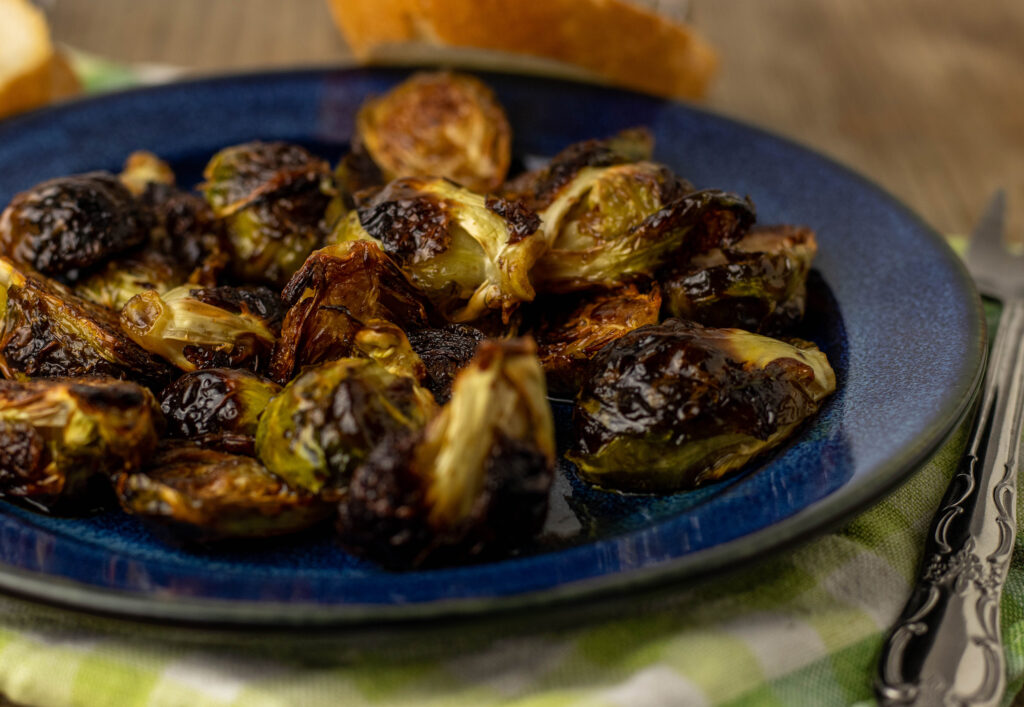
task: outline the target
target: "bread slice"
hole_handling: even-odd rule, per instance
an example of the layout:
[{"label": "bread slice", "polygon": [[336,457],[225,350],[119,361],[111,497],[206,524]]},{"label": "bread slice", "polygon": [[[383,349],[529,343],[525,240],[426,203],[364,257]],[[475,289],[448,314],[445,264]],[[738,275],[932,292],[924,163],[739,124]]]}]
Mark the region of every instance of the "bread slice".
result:
[{"label": "bread slice", "polygon": [[686,25],[624,0],[330,0],[332,12],[357,60],[390,63],[427,61],[589,78],[663,95],[696,99],[704,94],[717,65],[717,57],[710,45]]},{"label": "bread slice", "polygon": [[0,118],[9,115],[43,105],[54,99],[78,92],[78,82],[66,61],[54,51],[44,14],[27,0],[0,0]]}]

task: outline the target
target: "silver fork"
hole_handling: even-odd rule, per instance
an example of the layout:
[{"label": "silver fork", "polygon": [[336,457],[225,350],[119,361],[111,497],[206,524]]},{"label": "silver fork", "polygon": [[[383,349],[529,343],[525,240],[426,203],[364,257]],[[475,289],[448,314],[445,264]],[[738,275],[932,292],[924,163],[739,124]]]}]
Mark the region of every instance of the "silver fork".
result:
[{"label": "silver fork", "polygon": [[1015,504],[1024,393],[1024,257],[1011,254],[1004,241],[1005,193],[999,190],[993,198],[971,238],[966,262],[981,292],[1003,302],[1003,311],[991,352],[977,414],[965,452],[932,523],[916,585],[883,648],[875,690],[882,705],[996,705],[1005,691],[1005,661],[1000,634],[1000,599],[1013,550],[1016,530]]}]

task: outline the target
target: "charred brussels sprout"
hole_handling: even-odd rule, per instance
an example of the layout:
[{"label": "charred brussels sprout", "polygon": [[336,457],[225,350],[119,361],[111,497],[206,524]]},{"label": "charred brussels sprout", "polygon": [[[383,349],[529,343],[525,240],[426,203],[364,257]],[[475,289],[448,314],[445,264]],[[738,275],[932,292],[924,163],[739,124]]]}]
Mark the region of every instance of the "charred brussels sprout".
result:
[{"label": "charred brussels sprout", "polygon": [[259,371],[268,364],[280,327],[282,308],[278,296],[266,288],[233,287],[200,288],[181,286],[161,295],[151,290],[137,295],[123,307],[120,317],[123,330],[144,349],[160,356],[186,371],[217,367],[246,368]]},{"label": "charred brussels sprout", "polygon": [[404,327],[415,328],[427,326],[429,301],[409,280],[398,266],[374,243],[367,241],[352,241],[324,248],[313,253],[290,281],[282,296],[288,308],[271,367],[271,377],[282,383],[288,382],[299,367],[352,356],[356,333],[372,318],[399,323]]},{"label": "charred brussels sprout", "polygon": [[[371,319],[355,334],[354,353],[372,359],[392,374],[411,378],[422,384],[428,374],[423,362],[413,349],[404,331],[394,323],[379,319]],[[426,391],[421,390],[419,394],[428,395]]]},{"label": "charred brussels sprout", "polygon": [[[536,265],[535,276],[539,288],[546,291],[563,292],[596,287],[614,287],[639,277],[650,277],[676,253],[706,250],[713,236],[727,242],[733,238],[733,233],[750,226],[754,218],[753,208],[749,201],[724,192],[704,191],[687,193],[667,168],[648,162],[606,167],[586,167],[562,187],[550,205],[540,212],[544,237],[550,247]],[[735,228],[724,228],[723,221],[735,222]]]},{"label": "charred brussels sprout", "polygon": [[627,285],[615,290],[588,293],[563,301],[561,297],[541,299],[537,304],[542,313],[541,320],[536,332],[540,359],[545,371],[550,389],[562,395],[574,396],[584,381],[591,361],[604,346],[631,331],[645,325],[658,323],[662,300],[659,286],[649,283],[641,286]]},{"label": "charred brussels sprout", "polygon": [[256,440],[257,453],[266,466],[293,487],[317,492],[345,487],[353,470],[369,453],[377,442],[389,435],[421,429],[437,410],[428,392],[409,377],[394,375],[371,359],[345,358],[308,369],[288,385],[270,403],[260,420]]},{"label": "charred brussels sprout", "polygon": [[817,249],[815,235],[810,229],[785,226],[755,229],[731,247],[712,251],[693,257],[688,267],[680,268],[662,278],[665,296],[665,308],[669,315],[716,327],[736,327],[766,333],[781,332],[800,321],[804,314],[806,295],[806,279]]},{"label": "charred brussels sprout", "polygon": [[228,148],[216,154],[206,167],[202,191],[217,216],[223,219],[234,255],[233,262],[236,276],[244,280],[282,287],[323,239],[325,211],[334,194],[333,180],[327,163],[298,146],[277,142],[271,143],[253,142]]},{"label": "charred brussels sprout", "polygon": [[672,492],[716,481],[747,463],[751,458],[779,444],[805,419],[816,412],[822,399],[835,390],[836,378],[824,354],[807,342],[788,343],[738,329],[714,329],[679,320],[669,320],[661,325],[643,327],[623,336],[603,350],[592,365],[591,374],[578,395],[574,412],[576,444],[567,456],[578,465],[583,477],[603,487],[625,491]]},{"label": "charred brussels sprout", "polygon": [[211,446],[242,453],[253,453],[255,436],[259,418],[273,397],[281,391],[279,386],[249,371],[223,368],[213,368],[185,374],[165,389],[161,399],[161,409],[166,419],[168,436],[194,440],[205,446]]},{"label": "charred brussels sprout", "polygon": [[470,326],[458,324],[450,324],[440,328],[427,328],[411,331],[408,336],[412,348],[426,367],[426,377],[424,383],[439,403],[447,402],[451,395],[451,388],[457,373],[467,365],[475,354],[478,344],[486,338],[482,332]]},{"label": "charred brussels sprout", "polygon": [[581,170],[590,167],[602,167],[646,161],[652,158],[654,140],[649,130],[639,127],[625,130],[609,138],[587,140],[572,144],[556,155],[545,167],[521,174],[503,186],[502,193],[509,199],[522,201],[531,209],[539,212],[547,208],[566,185],[574,179]]},{"label": "charred brussels sprout", "polygon": [[254,458],[185,445],[162,449],[144,471],[119,475],[115,491],[124,510],[155,524],[169,527],[177,537],[202,542],[231,539],[258,538],[288,534],[303,530],[326,518],[334,509],[310,493],[290,488]]},{"label": "charred brussels sprout", "polygon": [[553,476],[555,448],[552,414],[546,398],[544,377],[532,343],[527,340],[484,341],[472,362],[456,378],[451,399],[422,433],[382,442],[356,471],[340,507],[339,528],[343,545],[353,552],[390,567],[404,568],[498,555],[522,545],[539,531],[546,515],[548,495]]},{"label": "charred brussels sprout", "polygon": [[15,196],[0,218],[0,254],[30,266],[44,275],[61,276],[73,280],[78,270],[95,265],[145,242],[149,231],[148,220],[127,188],[113,175],[101,171],[49,180]]},{"label": "charred brussels sprout", "polygon": [[160,295],[185,282],[188,274],[173,258],[154,250],[146,250],[136,254],[110,261],[104,267],[81,280],[74,287],[75,293],[92,302],[118,311],[137,294],[152,290]]},{"label": "charred brussels sprout", "polygon": [[[504,111],[489,88],[474,77],[447,72],[417,73],[383,96],[366,101],[358,113],[354,140],[355,152],[365,151],[379,170],[383,183],[399,177],[416,176],[435,176],[448,178],[474,191],[489,192],[498,188],[504,180],[510,163],[511,131]],[[365,175],[367,168],[355,166],[354,175]],[[364,184],[368,181],[364,176],[356,184]]]},{"label": "charred brussels sprout", "polygon": [[334,178],[338,188],[338,194],[328,207],[328,223],[334,224],[349,211],[353,208],[365,205],[387,182],[380,170],[371,158],[359,144],[355,144],[353,151],[346,154],[340,161],[334,172]]},{"label": "charred brussels sprout", "polygon": [[0,257],[0,371],[6,378],[102,376],[136,381],[152,387],[161,387],[170,378],[170,369],[128,338],[121,329],[116,313],[78,297],[62,285]]},{"label": "charred brussels sprout", "polygon": [[530,281],[530,271],[545,246],[537,232],[539,219],[519,203],[475,194],[442,178],[404,178],[390,183],[366,205],[342,220],[330,237],[331,242],[370,240],[379,243],[382,249],[395,260],[449,320],[459,322],[473,320],[493,310],[499,311],[506,320],[520,303],[534,299],[534,289]]},{"label": "charred brussels sprout", "polygon": [[154,225],[150,237],[150,248],[170,258],[187,273],[187,282],[207,287],[216,285],[231,261],[231,249],[221,221],[217,219],[211,207],[200,197],[167,184],[150,182],[140,200],[150,215]]},{"label": "charred brussels sprout", "polygon": [[85,492],[93,477],[138,469],[157,445],[160,414],[152,394],[136,384],[112,379],[84,378],[22,381],[0,381],[0,495],[27,499],[46,508],[60,510],[84,500]]},{"label": "charred brussels sprout", "polygon": [[228,264],[228,247],[220,224],[203,198],[179,189],[174,185],[175,177],[168,165],[150,152],[133,152],[126,162],[119,179],[135,196],[146,217],[150,229],[146,247],[108,261],[99,269],[94,268],[77,283],[76,292],[90,301],[119,310],[135,295],[147,290],[154,290],[162,294],[175,287],[187,283],[212,287]]},{"label": "charred brussels sprout", "polygon": [[151,184],[174,185],[176,180],[174,173],[170,166],[156,155],[150,152],[141,150],[131,153],[128,157],[119,176],[121,182],[135,197],[141,197],[149,188]]}]

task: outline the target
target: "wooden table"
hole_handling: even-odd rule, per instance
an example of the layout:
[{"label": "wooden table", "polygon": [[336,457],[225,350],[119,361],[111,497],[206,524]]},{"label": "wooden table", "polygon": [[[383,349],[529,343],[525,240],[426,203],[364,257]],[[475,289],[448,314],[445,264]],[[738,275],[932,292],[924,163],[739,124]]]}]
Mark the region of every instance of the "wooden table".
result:
[{"label": "wooden table", "polygon": [[[1012,231],[1024,241],[1024,1],[988,0],[984,3],[937,3],[931,0],[860,0],[854,3],[807,0],[693,0],[693,22],[721,50],[722,69],[706,102],[710,108],[790,136],[836,158],[881,183],[942,232],[968,232],[993,190],[1001,186],[1009,191]],[[270,67],[351,63],[351,57],[320,0],[56,0],[51,15],[56,40],[118,60],[169,63],[204,72]]]}]

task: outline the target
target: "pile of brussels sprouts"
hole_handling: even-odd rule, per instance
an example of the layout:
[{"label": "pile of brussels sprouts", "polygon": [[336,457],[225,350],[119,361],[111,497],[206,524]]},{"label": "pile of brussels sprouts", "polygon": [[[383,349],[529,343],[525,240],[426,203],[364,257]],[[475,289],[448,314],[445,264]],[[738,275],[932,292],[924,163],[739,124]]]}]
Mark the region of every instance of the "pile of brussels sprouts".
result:
[{"label": "pile of brussels sprouts", "polygon": [[555,467],[556,442],[548,393],[574,398],[574,435],[568,455],[584,479],[612,491],[675,492],[718,479],[784,439],[836,388],[826,356],[808,342],[779,338],[803,317],[807,274],[817,247],[812,231],[788,226],[757,228],[750,199],[693,186],[652,159],[652,136],[643,128],[568,146],[544,167],[508,179],[511,128],[492,92],[476,78],[444,72],[418,74],[360,108],[350,149],[336,169],[301,146],[257,141],[224,149],[211,158],[197,192],[181,189],[168,165],[150,153],[133,153],[119,175],[101,172],[52,179],[17,195],[0,217],[0,471],[0,495],[52,512],[84,512],[115,497],[122,508],[182,538],[204,542],[295,533],[332,520],[344,548],[388,567],[404,568],[500,557],[523,547],[543,526]]}]

